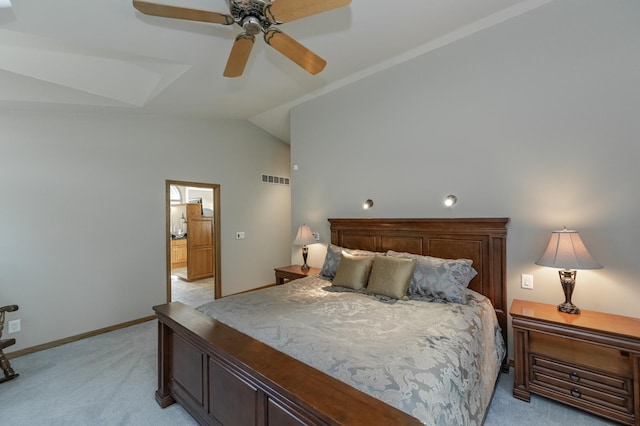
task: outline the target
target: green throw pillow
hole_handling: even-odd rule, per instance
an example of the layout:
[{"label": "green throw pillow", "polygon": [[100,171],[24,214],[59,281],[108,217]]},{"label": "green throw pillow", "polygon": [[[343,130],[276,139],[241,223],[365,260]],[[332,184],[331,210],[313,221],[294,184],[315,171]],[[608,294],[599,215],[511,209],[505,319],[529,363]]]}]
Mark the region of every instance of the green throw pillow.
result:
[{"label": "green throw pillow", "polygon": [[376,255],[372,268],[367,287],[368,292],[397,299],[406,299],[409,285],[415,266],[415,259],[409,259]]},{"label": "green throw pillow", "polygon": [[333,280],[332,285],[350,288],[357,290],[365,288],[369,277],[374,259],[374,256],[351,256],[343,252],[342,258],[338,266],[335,277]]}]

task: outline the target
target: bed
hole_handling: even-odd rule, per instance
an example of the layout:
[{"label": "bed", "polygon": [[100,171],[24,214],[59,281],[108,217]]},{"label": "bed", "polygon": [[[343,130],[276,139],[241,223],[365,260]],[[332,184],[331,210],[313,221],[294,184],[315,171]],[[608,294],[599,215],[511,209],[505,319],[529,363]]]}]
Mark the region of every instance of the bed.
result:
[{"label": "bed", "polygon": [[[409,253],[446,259],[470,259],[477,274],[469,283],[464,304],[416,299],[405,300],[373,295],[351,289],[344,289],[321,277],[309,277],[276,287],[221,299],[196,310],[175,302],[154,307],[158,318],[158,388],[155,398],[163,408],[178,401],[200,424],[232,425],[469,424],[482,424],[506,345],[506,229],[509,219],[492,218],[488,219],[331,219],[331,249],[358,250],[410,259]],[[438,331],[435,335],[428,333],[414,341],[404,335],[411,328],[421,331],[431,328]],[[449,349],[426,356],[437,347],[449,348],[453,341],[463,341],[461,353]],[[305,317],[311,318],[312,328],[302,328]],[[468,331],[471,323],[478,325],[478,331]],[[367,324],[365,328],[353,329],[356,323]],[[479,364],[472,370],[466,370],[468,363]],[[407,321],[399,324],[394,318],[400,317]],[[460,329],[454,336],[449,328]],[[489,363],[475,361],[486,358]]]}]

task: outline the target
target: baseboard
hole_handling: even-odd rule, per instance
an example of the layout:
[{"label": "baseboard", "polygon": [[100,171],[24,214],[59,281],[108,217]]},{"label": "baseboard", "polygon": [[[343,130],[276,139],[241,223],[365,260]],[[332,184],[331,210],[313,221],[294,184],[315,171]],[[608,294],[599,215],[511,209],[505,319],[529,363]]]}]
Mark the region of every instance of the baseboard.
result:
[{"label": "baseboard", "polygon": [[153,315],[152,316],[144,317],[139,319],[126,322],[76,335],[35,346],[19,350],[5,354],[9,360],[22,356],[48,349],[90,337],[102,334],[153,320],[155,320],[157,316]]}]

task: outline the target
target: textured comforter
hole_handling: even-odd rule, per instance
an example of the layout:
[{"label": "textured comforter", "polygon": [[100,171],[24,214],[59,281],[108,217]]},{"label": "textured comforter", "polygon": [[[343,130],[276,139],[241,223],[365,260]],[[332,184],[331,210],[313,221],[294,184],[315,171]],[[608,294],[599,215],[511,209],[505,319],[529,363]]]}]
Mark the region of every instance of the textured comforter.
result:
[{"label": "textured comforter", "polygon": [[388,302],[363,293],[331,291],[330,282],[318,277],[308,277],[284,285],[216,300],[197,308],[202,312],[411,415],[428,425],[472,425],[481,423],[491,397],[505,349],[493,307],[488,299],[468,289],[468,304],[449,304],[415,300]]}]

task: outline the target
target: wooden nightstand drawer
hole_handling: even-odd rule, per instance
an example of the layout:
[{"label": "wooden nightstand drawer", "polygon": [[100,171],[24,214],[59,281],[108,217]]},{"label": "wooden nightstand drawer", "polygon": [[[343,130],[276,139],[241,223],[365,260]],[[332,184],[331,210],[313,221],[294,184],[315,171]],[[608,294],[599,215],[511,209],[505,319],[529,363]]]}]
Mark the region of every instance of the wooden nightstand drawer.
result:
[{"label": "wooden nightstand drawer", "polygon": [[627,414],[633,413],[633,387],[630,379],[608,375],[607,373],[584,369],[579,366],[572,365],[532,355],[531,359],[530,382],[532,387],[540,387],[588,404],[596,404],[605,408],[620,411]]},{"label": "wooden nightstand drawer", "polygon": [[584,369],[579,366],[564,363],[534,355],[532,355],[531,363],[532,367],[532,381],[536,373],[540,373],[558,378],[565,381],[570,384],[575,385],[587,386],[595,389],[599,389],[608,392],[615,392],[627,396],[632,394],[631,380],[627,378],[613,376],[607,373]]},{"label": "wooden nightstand drawer", "polygon": [[620,376],[632,378],[632,367],[628,352],[623,352],[618,349],[604,346],[596,344],[544,333],[534,332],[529,332],[529,349],[531,353],[535,353],[549,358],[558,360],[575,365],[578,365],[603,371]]}]

